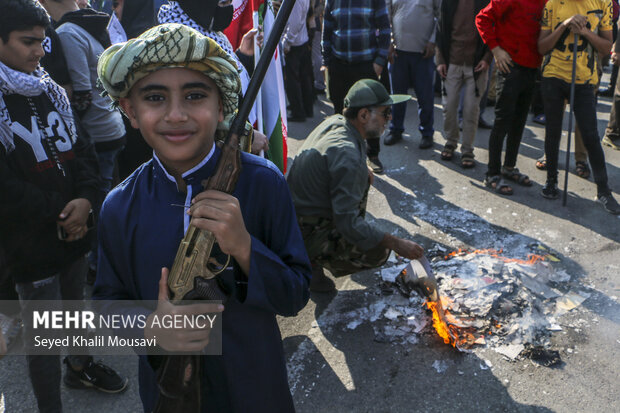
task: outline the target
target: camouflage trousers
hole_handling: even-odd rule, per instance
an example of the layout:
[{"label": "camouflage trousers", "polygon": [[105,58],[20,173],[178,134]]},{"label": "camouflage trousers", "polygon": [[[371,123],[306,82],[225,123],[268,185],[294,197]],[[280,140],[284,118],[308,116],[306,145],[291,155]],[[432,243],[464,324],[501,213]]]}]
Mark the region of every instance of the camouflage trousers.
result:
[{"label": "camouflage trousers", "polygon": [[384,265],[391,250],[378,246],[368,251],[362,251],[343,237],[335,228],[331,219],[321,217],[299,216],[298,221],[308,255],[312,264],[328,269],[336,277],[345,276],[366,269],[375,268]]}]

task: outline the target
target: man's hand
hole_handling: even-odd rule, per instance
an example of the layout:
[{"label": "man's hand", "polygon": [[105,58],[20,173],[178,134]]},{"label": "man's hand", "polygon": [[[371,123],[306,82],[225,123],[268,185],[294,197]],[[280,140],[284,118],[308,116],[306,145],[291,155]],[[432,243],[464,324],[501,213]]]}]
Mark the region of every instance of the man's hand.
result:
[{"label": "man's hand", "polygon": [[620,57],[617,53],[613,52],[611,54],[611,60],[612,64],[617,65],[615,66],[620,66]]},{"label": "man's hand", "polygon": [[254,129],[253,134],[253,139],[251,147],[251,153],[259,156],[261,151],[268,151],[269,147],[269,141],[266,136],[262,133]]},{"label": "man's hand", "polygon": [[396,49],[393,43],[391,43],[388,50],[388,61],[390,64],[394,64],[394,60],[396,56],[397,57]]},{"label": "man's hand", "polygon": [[482,60],[475,66],[474,71],[475,72],[483,72],[489,69],[489,65],[486,61]]},{"label": "man's hand", "polygon": [[[150,339],[156,336],[156,341],[159,346],[168,351],[181,352],[191,351],[196,352],[200,351],[208,345],[211,330],[209,319],[201,320],[194,324],[194,328],[162,328],[158,325],[153,326],[153,321],[156,316],[161,324],[162,316],[179,317],[215,313],[221,313],[224,309],[224,305],[218,304],[206,303],[176,306],[170,303],[167,283],[169,270],[163,267],[159,284],[158,305],[156,311],[150,314],[147,320],[144,332],[145,338]],[[198,328],[205,324],[207,328]]]},{"label": "man's hand", "polygon": [[494,57],[499,71],[506,74],[510,72],[510,67],[514,65],[512,59],[508,53],[503,49],[499,46],[498,46],[491,50]]},{"label": "man's hand", "polygon": [[582,34],[583,30],[585,29],[589,31],[587,28],[587,24],[588,22],[586,16],[580,15],[575,15],[562,22],[562,24],[565,28],[569,28],[572,32],[578,34]]},{"label": "man's hand", "polygon": [[238,199],[229,194],[214,190],[208,190],[200,193],[192,200],[192,204],[187,213],[192,217],[191,225],[210,232],[214,234],[222,252],[233,256],[245,274],[249,276],[249,270],[251,247],[251,238],[245,226]]},{"label": "man's hand", "polygon": [[377,77],[377,79],[379,79],[383,70],[383,66],[380,65],[376,63],[373,63],[373,68],[375,73]]},{"label": "man's hand", "polygon": [[397,254],[409,259],[416,259],[421,258],[424,254],[424,249],[418,244],[412,241],[404,239],[398,239],[396,244],[394,250]]},{"label": "man's hand", "polygon": [[241,42],[239,46],[239,51],[244,54],[250,56],[254,56],[254,39],[256,38],[259,47],[262,47],[263,40],[263,36],[262,31],[260,33],[258,28],[253,28],[246,33],[242,38]]},{"label": "man's hand", "polygon": [[374,184],[374,173],[372,169],[373,168],[368,167],[368,174],[369,184],[372,185]]},{"label": "man's hand", "polygon": [[423,57],[425,59],[433,57],[435,53],[435,44],[431,42],[429,42],[425,47],[422,58]]},{"label": "man's hand", "polygon": [[396,237],[386,232],[380,244],[381,246],[392,250],[396,253],[406,258],[411,259],[417,259],[423,256],[424,250],[420,245],[412,241]]},{"label": "man's hand", "polygon": [[88,229],[86,225],[91,207],[90,202],[84,198],[78,198],[68,202],[59,215],[57,222],[69,235],[66,241],[71,242],[82,238],[86,233]]},{"label": "man's hand", "polygon": [[447,77],[447,65],[445,64],[439,64],[436,69],[440,76],[444,79]]}]

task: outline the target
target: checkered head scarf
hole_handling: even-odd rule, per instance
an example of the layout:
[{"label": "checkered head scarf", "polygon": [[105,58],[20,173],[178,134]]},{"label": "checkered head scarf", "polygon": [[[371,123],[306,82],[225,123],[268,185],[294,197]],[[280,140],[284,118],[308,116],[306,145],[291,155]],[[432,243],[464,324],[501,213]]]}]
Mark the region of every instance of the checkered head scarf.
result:
[{"label": "checkered head scarf", "polygon": [[201,72],[213,80],[219,89],[223,105],[224,121],[218,124],[218,131],[228,130],[237,107],[241,84],[236,64],[216,42],[184,24],[168,23],[151,28],[136,38],[123,43],[113,45],[104,51],[99,60],[98,67],[99,78],[106,92],[117,105],[119,98],[127,97],[132,87],[141,79],[158,70],[168,68],[185,68]]}]

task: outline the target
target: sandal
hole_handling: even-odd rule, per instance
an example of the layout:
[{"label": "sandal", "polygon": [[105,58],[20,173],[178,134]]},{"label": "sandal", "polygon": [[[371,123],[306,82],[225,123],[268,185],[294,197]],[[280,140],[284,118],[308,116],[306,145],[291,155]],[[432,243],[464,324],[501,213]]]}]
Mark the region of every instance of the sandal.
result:
[{"label": "sandal", "polygon": [[580,177],[584,179],[588,179],[590,176],[591,172],[589,166],[587,162],[581,161],[577,161],[576,164],[576,174]]},{"label": "sandal", "polygon": [[500,175],[489,176],[487,175],[484,181],[485,186],[492,189],[497,193],[501,195],[513,195],[513,190],[504,180]]},{"label": "sandal", "polygon": [[475,167],[475,163],[473,154],[468,153],[461,155],[461,167],[465,169],[469,169]]},{"label": "sandal", "polygon": [[452,145],[446,144],[443,149],[440,156],[442,160],[450,161],[453,157],[453,154],[456,148],[456,147]]},{"label": "sandal", "polygon": [[520,185],[529,187],[533,185],[533,183],[527,175],[520,173],[519,169],[515,167],[509,170],[507,167],[502,167],[501,172],[502,176],[507,179],[514,182],[518,183]]},{"label": "sandal", "polygon": [[536,168],[540,170],[546,170],[547,168],[547,164],[545,155],[536,161]]}]

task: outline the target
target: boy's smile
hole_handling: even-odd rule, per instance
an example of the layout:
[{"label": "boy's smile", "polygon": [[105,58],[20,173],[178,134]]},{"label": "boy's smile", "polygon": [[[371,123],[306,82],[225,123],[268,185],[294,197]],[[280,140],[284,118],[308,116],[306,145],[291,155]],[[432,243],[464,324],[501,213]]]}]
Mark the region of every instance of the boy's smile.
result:
[{"label": "boy's smile", "polygon": [[202,161],[212,148],[217,124],[223,120],[222,104],[218,88],[212,80],[200,72],[184,68],[167,68],[156,71],[137,82],[133,87],[128,98],[122,98],[119,102],[134,127],[139,128],[146,142],[150,145],[169,172],[178,179],[182,174]]}]

